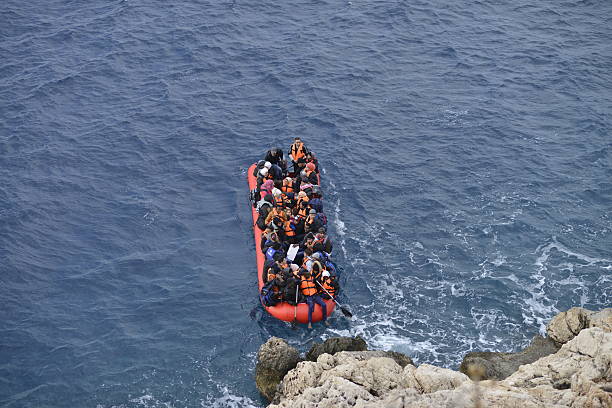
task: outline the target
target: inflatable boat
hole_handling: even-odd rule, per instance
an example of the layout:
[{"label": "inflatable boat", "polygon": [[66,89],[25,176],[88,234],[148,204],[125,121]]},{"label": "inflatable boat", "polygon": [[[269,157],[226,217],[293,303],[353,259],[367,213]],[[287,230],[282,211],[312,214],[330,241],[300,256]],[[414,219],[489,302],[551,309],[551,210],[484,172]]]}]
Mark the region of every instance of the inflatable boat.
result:
[{"label": "inflatable boat", "polygon": [[[297,307],[286,302],[281,302],[274,306],[267,306],[262,303],[267,312],[274,317],[281,320],[293,323],[295,315],[295,320],[300,323],[308,323],[308,307],[306,303],[298,303]],[[259,215],[256,209],[251,205],[254,236],[256,255],[258,284],[259,293],[264,285],[263,276],[263,272],[265,257],[261,250],[262,231],[256,224]],[[255,163],[249,167],[247,172],[249,191],[254,191],[257,187],[257,180],[253,173],[257,164]],[[321,321],[323,317],[322,310],[319,305],[315,305],[315,308],[312,317],[313,322]],[[332,299],[324,300],[326,304],[328,318],[332,314],[336,305]]]}]

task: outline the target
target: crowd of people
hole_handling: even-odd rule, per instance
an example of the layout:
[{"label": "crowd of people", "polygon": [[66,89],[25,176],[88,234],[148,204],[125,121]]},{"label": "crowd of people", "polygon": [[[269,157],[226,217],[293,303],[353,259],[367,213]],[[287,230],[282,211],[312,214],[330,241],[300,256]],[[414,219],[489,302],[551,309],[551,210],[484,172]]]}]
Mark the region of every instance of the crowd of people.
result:
[{"label": "crowd of people", "polygon": [[255,165],[253,176],[257,178],[257,188],[251,192],[251,200],[258,213],[257,226],[262,230],[261,249],[265,256],[265,260],[262,279],[264,283],[260,295],[263,305],[273,306],[283,301],[293,305],[304,302],[308,303],[308,327],[312,329],[312,315],[316,303],[321,306],[323,313],[323,320],[328,326],[325,299],[335,298],[339,290],[338,280],[335,268],[330,259],[333,247],[331,240],[327,235],[327,219],[323,211],[322,193],[319,186],[319,170],[316,156],[308,150],[300,138],[296,136],[289,149],[288,160],[284,158],[283,149],[276,148],[270,149],[262,160]]}]

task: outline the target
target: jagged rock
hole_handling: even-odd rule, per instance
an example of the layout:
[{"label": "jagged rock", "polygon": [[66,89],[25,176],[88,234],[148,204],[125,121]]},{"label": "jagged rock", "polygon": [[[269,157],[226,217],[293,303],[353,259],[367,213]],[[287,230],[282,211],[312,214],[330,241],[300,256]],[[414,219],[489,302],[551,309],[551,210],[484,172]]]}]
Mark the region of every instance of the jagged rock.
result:
[{"label": "jagged rock", "polygon": [[296,367],[299,361],[301,361],[298,350],[288,345],[283,339],[272,337],[263,345],[260,348],[257,355],[257,361],[255,373],[256,386],[262,395],[269,400],[273,400],[275,394],[278,386],[285,375],[291,370]]},{"label": "jagged rock", "polygon": [[321,344],[314,344],[306,354],[306,359],[310,361],[316,361],[319,356],[325,353],[333,355],[338,352],[345,351],[367,351],[367,344],[363,338],[358,336],[356,337],[335,337],[327,339]]},{"label": "jagged rock", "polygon": [[594,313],[589,316],[589,327],[598,327],[602,328],[605,332],[612,332],[612,308],[607,308],[595,313]]},{"label": "jagged rock", "polygon": [[554,341],[548,338],[544,338],[539,335],[534,337],[530,345],[522,351],[514,353],[492,352],[472,352],[467,354],[464,358],[460,366],[460,372],[467,374],[469,369],[479,368],[480,380],[492,379],[499,380],[503,380],[516,371],[520,365],[529,364],[543,357],[556,352],[559,348]]},{"label": "jagged rock", "polygon": [[607,387],[612,386],[612,333],[604,331],[600,326],[582,330],[579,334],[562,346],[557,353],[543,358],[530,365],[521,366],[518,371],[506,379],[501,383],[513,387],[525,388],[529,394],[537,397],[541,400],[553,402],[562,406],[597,407],[612,407],[612,396],[603,390]]},{"label": "jagged rock", "polygon": [[395,360],[372,351],[349,352],[345,351],[334,354],[321,354],[315,362],[301,362],[285,376],[279,388],[272,408],[419,408],[442,407],[472,408],[476,406],[518,408],[612,408],[612,332],[610,328],[610,312],[589,313],[573,310],[568,318],[562,317],[567,329],[582,326],[581,316],[588,316],[587,325],[555,353],[543,357],[532,363],[521,365],[517,371],[502,381],[489,380],[473,382],[464,374],[451,370],[424,364],[417,368],[408,363],[402,368]]},{"label": "jagged rock", "polygon": [[406,388],[411,388],[420,393],[430,393],[442,390],[448,390],[456,388],[464,382],[469,381],[469,379],[466,375],[453,370],[442,368],[427,364],[423,364],[417,368],[411,365],[405,367],[402,374],[402,385]]},{"label": "jagged rock", "polygon": [[589,315],[594,312],[578,307],[574,307],[555,316],[547,326],[547,335],[558,344],[561,345],[569,341],[583,329],[589,326]]}]

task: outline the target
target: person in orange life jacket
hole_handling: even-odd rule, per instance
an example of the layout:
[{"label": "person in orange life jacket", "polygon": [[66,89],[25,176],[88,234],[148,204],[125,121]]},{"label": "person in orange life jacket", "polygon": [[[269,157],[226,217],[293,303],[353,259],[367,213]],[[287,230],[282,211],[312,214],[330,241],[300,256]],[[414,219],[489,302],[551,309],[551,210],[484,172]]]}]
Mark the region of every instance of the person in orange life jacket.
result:
[{"label": "person in orange life jacket", "polygon": [[295,208],[299,209],[298,210],[298,214],[304,218],[306,218],[308,215],[309,208],[308,204],[309,200],[305,192],[301,191],[303,192],[298,193]]},{"label": "person in orange life jacket", "polygon": [[327,320],[327,308],[325,302],[321,298],[318,293],[318,289],[316,285],[315,281],[310,272],[306,271],[301,277],[300,288],[302,293],[305,297],[308,305],[308,328],[312,330],[312,314],[314,310],[315,303],[321,306],[323,316],[323,320],[326,326],[330,326]]},{"label": "person in orange life jacket", "polygon": [[329,271],[325,270],[322,274],[321,285],[326,291],[322,291],[321,296],[324,299],[328,299],[335,298],[339,290],[339,285],[335,278],[331,276]]},{"label": "person in orange life jacket", "polygon": [[283,181],[281,189],[282,192],[287,193],[293,193],[294,191],[293,184],[294,182],[292,178],[290,177],[286,177]]},{"label": "person in orange life jacket", "polygon": [[291,217],[284,223],[283,233],[286,241],[290,244],[294,244],[296,240],[296,227],[294,223],[294,219],[295,218]]},{"label": "person in orange life jacket", "polygon": [[[285,212],[283,208],[278,206],[274,206],[266,218],[265,223],[266,225],[271,226],[270,223],[271,224],[274,219],[274,218],[278,218],[284,223],[286,220],[286,216]],[[278,223],[280,224],[275,224],[276,228],[272,228],[276,230],[283,223]]]},{"label": "person in orange life jacket", "polygon": [[319,253],[313,253],[312,258],[313,260],[311,264],[311,268],[310,271],[315,280],[320,281],[322,272],[325,270],[323,266],[320,261],[320,258]]},{"label": "person in orange life jacket", "polygon": [[283,199],[281,190],[277,188],[273,188],[272,190],[272,194],[274,202],[275,207],[285,208],[285,202]]},{"label": "person in orange life jacket", "polygon": [[289,149],[289,158],[292,160],[294,173],[300,172],[297,169],[297,162],[302,159],[304,162],[306,154],[309,151],[299,137],[295,137],[294,140]]},{"label": "person in orange life jacket", "polygon": [[319,218],[315,209],[311,209],[305,221],[304,225],[304,229],[306,233],[311,232],[317,232],[323,225]]}]

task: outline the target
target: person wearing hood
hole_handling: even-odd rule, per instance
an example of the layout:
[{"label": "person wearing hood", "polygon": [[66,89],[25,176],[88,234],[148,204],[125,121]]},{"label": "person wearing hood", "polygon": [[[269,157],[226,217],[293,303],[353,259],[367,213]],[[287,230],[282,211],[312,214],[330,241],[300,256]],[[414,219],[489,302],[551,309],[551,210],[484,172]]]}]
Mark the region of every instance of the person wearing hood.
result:
[{"label": "person wearing hood", "polygon": [[265,156],[264,160],[276,165],[280,166],[283,159],[284,154],[281,148],[273,148],[269,150],[268,150]]}]

